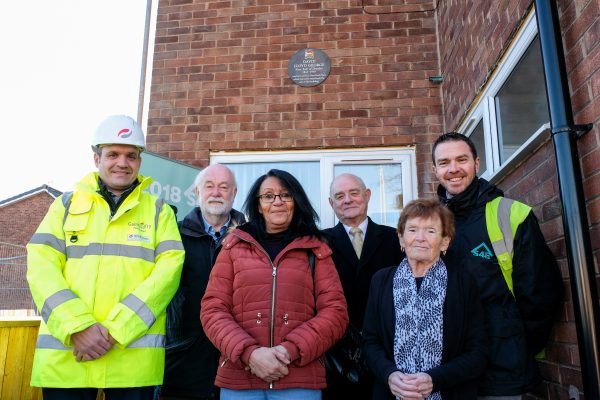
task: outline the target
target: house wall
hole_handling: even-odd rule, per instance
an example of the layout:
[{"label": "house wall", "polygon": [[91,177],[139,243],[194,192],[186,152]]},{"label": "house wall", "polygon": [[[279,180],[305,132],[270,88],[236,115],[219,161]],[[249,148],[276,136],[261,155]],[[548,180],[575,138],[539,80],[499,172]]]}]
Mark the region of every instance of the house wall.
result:
[{"label": "house wall", "polygon": [[[159,4],[148,127],[148,149],[197,166],[209,164],[209,151],[275,150],[417,145],[417,162],[422,166],[429,158],[430,142],[442,132],[440,88],[428,80],[429,76],[438,74],[438,64],[435,20],[432,1],[394,1],[395,7],[377,6],[377,1],[368,1],[364,13],[359,0],[320,1],[274,0],[201,1],[161,0]],[[331,72],[326,81],[318,86],[307,88],[294,84],[288,76],[287,63],[296,51],[309,47],[324,50],[331,59]],[[425,167],[419,183],[421,192],[431,192],[433,178]]]},{"label": "house wall", "polygon": [[[453,130],[457,128],[488,78],[533,2],[520,0],[501,0],[493,2],[469,2],[450,0],[439,3],[439,34],[441,71],[445,78],[442,92],[446,130]],[[522,164],[500,176],[498,185],[510,196],[533,206],[545,237],[559,262],[565,282],[566,300],[547,350],[547,361],[540,363],[542,373],[546,381],[537,393],[538,398],[568,399],[568,386],[573,385],[582,390],[582,381],[571,290],[564,238],[558,181],[553,144],[549,141],[533,152]],[[598,154],[598,120],[600,116],[600,75],[598,71],[600,64],[600,7],[598,1],[576,1],[558,0],[559,15],[574,114],[575,123],[594,123],[596,127],[577,142],[581,165],[585,197],[588,208],[592,245],[596,262],[595,271],[596,287],[598,280],[598,259],[600,243],[600,158]]]},{"label": "house wall", "polygon": [[0,231],[0,242],[3,242],[22,246],[26,245],[46,214],[54,198],[44,191],[4,206],[0,207],[0,225],[2,228]]},{"label": "house wall", "polygon": [[[161,0],[159,4],[148,127],[148,150],[199,166],[208,165],[210,151],[278,150],[416,145],[419,195],[432,195],[437,184],[431,172],[430,152],[431,144],[440,133],[458,128],[534,2],[529,0],[466,1],[462,0],[418,1],[365,1],[364,11],[360,1],[240,0],[223,1]],[[531,204],[546,238],[562,269],[567,298],[548,347],[547,360],[540,364],[545,382],[535,394],[538,398],[566,399],[569,384],[583,390],[566,254],[553,143],[549,140],[533,152],[522,164],[498,177],[498,184],[509,196]],[[599,151],[600,83],[600,6],[597,0],[558,0],[559,14],[576,123],[595,123],[594,129],[577,142],[595,260],[597,282],[600,241],[600,160]],[[308,47],[324,50],[331,59],[331,74],[323,84],[308,89],[296,85],[287,77],[287,61],[299,49]],[[444,75],[444,84],[433,84],[426,78],[433,75]]]},{"label": "house wall", "polygon": [[5,262],[0,261],[0,315],[5,315],[5,310],[32,310],[34,306],[26,279],[26,252],[24,247],[29,241],[41,222],[54,198],[45,191],[18,200],[0,207],[0,258],[9,260]]}]

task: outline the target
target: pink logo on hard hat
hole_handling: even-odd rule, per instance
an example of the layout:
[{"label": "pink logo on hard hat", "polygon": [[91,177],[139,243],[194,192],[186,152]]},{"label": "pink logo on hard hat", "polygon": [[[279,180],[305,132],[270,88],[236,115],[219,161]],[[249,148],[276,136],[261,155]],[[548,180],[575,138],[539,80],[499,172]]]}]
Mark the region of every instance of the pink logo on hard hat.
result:
[{"label": "pink logo on hard hat", "polygon": [[127,138],[131,136],[132,134],[132,130],[127,128],[123,129],[118,132],[118,136],[122,138]]}]

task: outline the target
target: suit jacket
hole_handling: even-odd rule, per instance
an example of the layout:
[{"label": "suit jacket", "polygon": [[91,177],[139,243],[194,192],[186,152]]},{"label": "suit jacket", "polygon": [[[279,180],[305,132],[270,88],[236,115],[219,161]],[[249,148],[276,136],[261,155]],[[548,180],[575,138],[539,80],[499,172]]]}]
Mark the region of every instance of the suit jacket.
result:
[{"label": "suit jacket", "polygon": [[400,249],[399,240],[395,229],[388,226],[376,224],[368,217],[368,224],[360,260],[357,257],[347,233],[340,222],[334,228],[325,229],[323,232],[333,252],[333,259],[341,281],[348,307],[350,322],[360,330],[362,330],[363,319],[368,298],[370,284],[372,276],[379,270],[386,267],[397,266],[405,255]]}]

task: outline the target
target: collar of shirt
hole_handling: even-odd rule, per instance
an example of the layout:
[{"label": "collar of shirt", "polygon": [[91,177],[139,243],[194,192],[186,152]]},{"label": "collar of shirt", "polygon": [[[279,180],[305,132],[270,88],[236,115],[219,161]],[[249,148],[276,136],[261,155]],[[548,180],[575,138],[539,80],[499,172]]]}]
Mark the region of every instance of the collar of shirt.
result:
[{"label": "collar of shirt", "polygon": [[212,225],[210,225],[202,216],[205,232],[208,234],[216,241],[218,241],[223,237],[226,232],[231,221],[231,216],[230,216],[225,224],[221,226],[220,230],[218,231],[218,235],[217,237],[217,233]]},{"label": "collar of shirt", "polygon": [[[368,222],[368,218],[364,218],[366,219],[356,227],[360,228],[362,231],[363,241],[365,240],[367,231]],[[350,229],[353,228],[347,225],[343,224],[342,224],[351,242],[353,238],[351,234],[350,233]]]},{"label": "collar of shirt", "polygon": [[97,193],[99,193],[107,202],[111,211],[111,217],[115,215],[118,208],[139,183],[139,179],[137,179],[126,189],[119,195],[115,195],[106,185],[100,177],[98,177],[98,188]]}]

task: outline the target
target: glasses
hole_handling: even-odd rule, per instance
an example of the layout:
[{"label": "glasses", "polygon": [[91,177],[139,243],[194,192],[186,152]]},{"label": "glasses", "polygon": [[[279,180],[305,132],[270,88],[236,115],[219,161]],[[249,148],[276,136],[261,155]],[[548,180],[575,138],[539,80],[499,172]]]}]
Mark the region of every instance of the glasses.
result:
[{"label": "glasses", "polygon": [[282,202],[292,202],[293,198],[292,194],[288,193],[284,193],[276,194],[269,193],[260,195],[256,196],[263,202],[266,203],[274,203],[277,196],[278,197],[279,197]]}]

